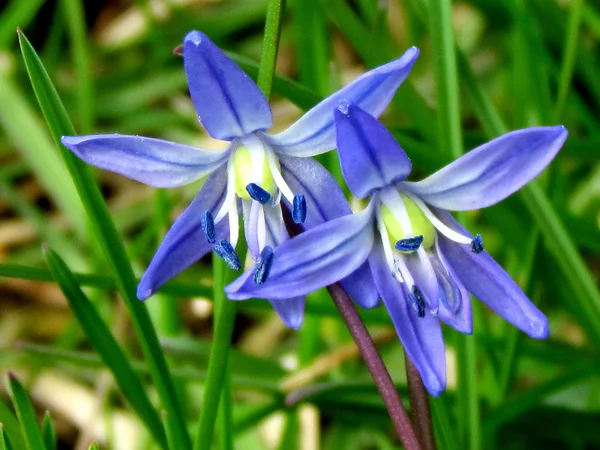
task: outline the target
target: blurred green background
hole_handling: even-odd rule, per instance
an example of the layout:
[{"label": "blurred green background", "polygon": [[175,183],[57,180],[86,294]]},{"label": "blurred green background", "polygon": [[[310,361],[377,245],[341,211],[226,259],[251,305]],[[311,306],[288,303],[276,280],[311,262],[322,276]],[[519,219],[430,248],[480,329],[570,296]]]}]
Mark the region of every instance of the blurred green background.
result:
[{"label": "blurred green background", "polygon": [[[551,339],[542,342],[530,339],[479,304],[474,310],[475,335],[465,338],[446,328],[449,391],[431,402],[439,449],[600,449],[600,297],[597,287],[600,250],[600,4],[595,0],[480,0],[452,2],[451,18],[456,47],[431,10],[444,3],[436,0],[288,0],[285,11],[272,104],[276,129],[284,128],[308,108],[367,69],[397,58],[409,45],[421,48],[420,58],[383,118],[413,161],[415,180],[436,170],[460,154],[508,130],[538,125],[565,124],[571,135],[553,164],[534,184],[492,208],[463,215],[471,231],[483,234],[488,251],[506,268],[551,321]],[[181,57],[172,53],[189,29],[203,30],[254,78],[260,60],[267,0],[7,1],[0,10],[0,374],[14,372],[27,388],[39,419],[49,410],[60,448],[86,449],[96,439],[103,448],[131,450],[161,448],[90,342],[45,263],[40,244],[46,243],[63,258],[131,364],[136,377],[158,413],[159,395],[141,352],[127,309],[115,288],[114,273],[88,223],[82,202],[45,122],[28,79],[15,30],[20,27],[38,52],[78,133],[122,133],[157,137],[204,147],[215,145],[198,123],[187,90]],[[386,449],[399,448],[380,398],[326,292],[310,295],[305,322],[300,332],[287,330],[264,300],[239,303],[228,372],[214,449]],[[180,412],[192,432],[199,413],[213,330],[213,271],[209,255],[145,303],[158,333],[181,405]],[[93,170],[136,275],[140,276],[168,227],[198,191],[201,182],[170,191],[156,190],[108,172]],[[362,314],[402,394],[407,397],[402,350],[383,308]],[[450,95],[458,98],[464,149],[448,138],[451,107],[440,92],[452,84],[442,46],[456,51],[459,90]],[[9,394],[0,388],[0,420],[8,436],[20,434]],[[339,178],[337,159],[333,151],[318,158]]]}]

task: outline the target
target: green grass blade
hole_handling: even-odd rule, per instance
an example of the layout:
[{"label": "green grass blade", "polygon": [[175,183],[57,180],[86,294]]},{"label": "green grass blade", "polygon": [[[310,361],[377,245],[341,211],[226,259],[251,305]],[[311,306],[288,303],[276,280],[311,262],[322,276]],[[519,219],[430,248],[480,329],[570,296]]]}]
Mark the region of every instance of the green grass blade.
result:
[{"label": "green grass blade", "polygon": [[61,288],[78,322],[94,348],[102,358],[111,371],[123,394],[151,433],[164,448],[166,444],[166,439],[162,431],[162,423],[154,407],[145,393],[145,389],[140,379],[133,370],[127,357],[112,335],[110,330],[87,297],[81,290],[74,276],[61,258],[52,249],[45,249],[44,254],[47,263],[53,277]]},{"label": "green grass blade", "polygon": [[4,427],[3,423],[0,422],[0,450],[8,450],[9,446],[8,442],[5,436]]},{"label": "green grass blade", "polygon": [[0,425],[1,423],[4,431],[4,437],[7,444],[7,448],[14,448],[21,449],[25,447],[25,443],[21,434],[20,426],[18,421],[11,410],[0,400]]},{"label": "green grass blade", "polygon": [[173,427],[173,435],[177,437],[180,448],[185,449],[191,445],[173,382],[169,373],[168,367],[159,345],[158,339],[146,307],[136,299],[136,281],[124,247],[112,221],[106,204],[86,165],[60,144],[60,136],[75,134],[67,114],[49,77],[33,47],[23,34],[19,33],[21,49],[30,80],[53,137],[67,166],[89,218],[95,235],[98,239],[111,267],[143,352],[145,356],[163,407],[169,412],[169,426]]},{"label": "green grass blade", "polygon": [[91,443],[88,450],[101,450],[100,446],[99,446],[98,442],[94,442],[92,443]]},{"label": "green grass blade", "polygon": [[5,377],[5,383],[17,414],[23,436],[24,437],[27,450],[46,450],[44,443],[38,424],[33,406],[25,389],[11,372]]},{"label": "green grass blade", "polygon": [[57,440],[55,428],[49,412],[47,411],[44,416],[42,423],[42,434],[46,450],[57,450]]}]

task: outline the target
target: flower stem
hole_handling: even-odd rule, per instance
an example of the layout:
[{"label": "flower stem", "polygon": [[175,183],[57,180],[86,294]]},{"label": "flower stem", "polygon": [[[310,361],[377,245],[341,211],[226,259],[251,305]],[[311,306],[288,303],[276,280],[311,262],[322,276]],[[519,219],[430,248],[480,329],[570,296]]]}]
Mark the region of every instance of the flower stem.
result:
[{"label": "flower stem", "polygon": [[236,303],[228,300],[225,296],[223,289],[225,284],[226,270],[224,262],[215,257],[213,261],[214,285],[214,326],[213,341],[211,346],[210,355],[200,417],[198,422],[194,444],[194,450],[207,450],[211,448],[214,428],[225,379],[229,352],[235,319]]},{"label": "flower stem", "polygon": [[271,0],[268,6],[265,23],[265,27],[262,52],[257,80],[257,84],[267,99],[269,99],[271,94],[281,32],[282,18],[285,7],[285,0]]},{"label": "flower stem", "polygon": [[418,371],[412,362],[409,356],[405,353],[405,361],[411,410],[418,438],[423,450],[436,450],[436,444],[431,417],[428,394]]},{"label": "flower stem", "polygon": [[384,402],[402,445],[407,450],[418,450],[422,448],[417,439],[414,428],[402,403],[397,390],[366,328],[348,295],[338,282],[327,287],[332,298],[355,342]]}]

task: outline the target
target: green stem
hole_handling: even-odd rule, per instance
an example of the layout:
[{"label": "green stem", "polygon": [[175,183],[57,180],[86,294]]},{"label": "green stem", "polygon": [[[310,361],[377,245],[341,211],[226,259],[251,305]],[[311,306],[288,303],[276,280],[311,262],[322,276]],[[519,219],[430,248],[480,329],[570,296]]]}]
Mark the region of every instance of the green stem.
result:
[{"label": "green stem", "polygon": [[[235,318],[235,302],[231,302],[226,299],[223,290],[225,282],[225,270],[222,262],[216,259],[212,262],[214,266],[214,290],[215,312],[214,337],[211,349],[201,413],[198,423],[194,446],[194,450],[209,450],[211,445],[220,398],[227,371],[227,365],[228,357]],[[277,56],[283,11],[285,2],[281,0],[271,0],[267,11],[262,53],[257,80],[257,84],[268,100],[271,94]]]},{"label": "green stem", "polygon": [[228,300],[224,294],[225,279],[227,274],[225,263],[217,258],[213,258],[214,299],[214,334],[211,348],[202,403],[202,408],[198,424],[194,445],[194,450],[208,450],[211,446],[217,414],[224,384],[227,375],[228,359],[235,319],[236,303]]},{"label": "green stem", "polygon": [[459,89],[457,75],[457,69],[451,13],[451,0],[432,0],[429,10],[430,14],[430,28],[435,66],[436,95],[438,110],[438,144],[441,151],[456,158],[463,153],[459,103]]},{"label": "green stem", "polygon": [[257,84],[268,100],[271,95],[280,38],[283,12],[285,8],[285,0],[271,0],[267,10],[262,52],[257,80]]},{"label": "green stem", "polygon": [[233,450],[234,448],[232,410],[231,378],[230,371],[230,364],[228,363],[226,368],[226,372],[222,390],[218,419],[219,423],[219,428],[218,432],[219,438],[219,450]]}]

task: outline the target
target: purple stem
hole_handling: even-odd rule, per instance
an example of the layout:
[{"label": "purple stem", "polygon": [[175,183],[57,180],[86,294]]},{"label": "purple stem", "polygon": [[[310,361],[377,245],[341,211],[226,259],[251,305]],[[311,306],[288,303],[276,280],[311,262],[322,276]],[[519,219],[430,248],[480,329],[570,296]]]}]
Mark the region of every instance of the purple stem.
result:
[{"label": "purple stem", "polygon": [[431,418],[428,394],[418,371],[405,351],[405,361],[411,411],[418,438],[423,450],[436,450],[436,443]]},{"label": "purple stem", "polygon": [[[422,450],[412,424],[401,400],[398,392],[380,356],[374,343],[356,309],[350,297],[338,282],[328,286],[327,289],[349,330],[374,381],[392,421],[397,434],[405,450]],[[286,206],[281,208],[285,224],[291,238],[300,234],[305,231],[302,225],[294,223],[290,212]]]},{"label": "purple stem", "polygon": [[349,330],[374,381],[391,418],[398,436],[405,450],[420,450],[421,446],[418,441],[412,424],[402,403],[398,392],[380,356],[374,343],[349,296],[339,283],[326,287]]}]

